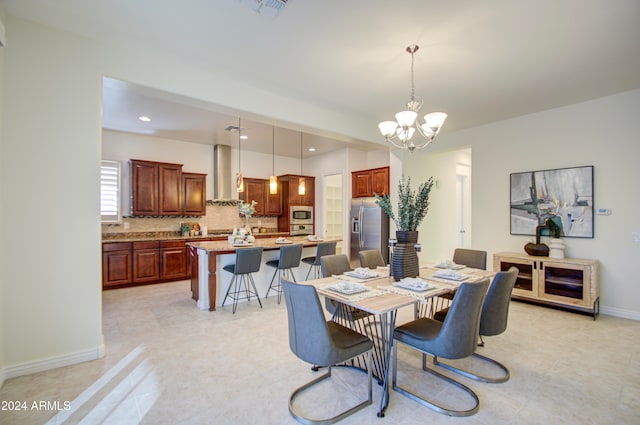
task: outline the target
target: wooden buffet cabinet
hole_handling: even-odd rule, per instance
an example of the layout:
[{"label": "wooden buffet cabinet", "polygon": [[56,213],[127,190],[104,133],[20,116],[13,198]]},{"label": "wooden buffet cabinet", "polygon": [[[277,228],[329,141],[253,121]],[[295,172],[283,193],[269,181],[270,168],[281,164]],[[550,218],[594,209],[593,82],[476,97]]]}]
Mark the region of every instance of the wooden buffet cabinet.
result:
[{"label": "wooden buffet cabinet", "polygon": [[130,164],[131,180],[131,191],[130,216],[180,216],[184,215],[197,216],[206,214],[205,204],[206,192],[206,174],[188,173],[183,173],[181,164],[174,164],[131,159]]},{"label": "wooden buffet cabinet", "polygon": [[185,240],[165,240],[161,241],[115,242],[103,242],[103,262],[102,266],[103,288],[120,287],[187,279],[190,275],[189,258]]},{"label": "wooden buffet cabinet", "polygon": [[374,196],[374,193],[380,195],[383,193],[389,194],[389,167],[382,167],[377,168],[352,172],[352,198],[365,197],[370,197]]},{"label": "wooden buffet cabinet", "polygon": [[493,271],[505,271],[513,266],[519,269],[518,277],[511,298],[532,301],[538,303],[591,313],[595,319],[599,312],[599,261],[585,259],[537,257],[524,254],[509,252],[494,253]]}]

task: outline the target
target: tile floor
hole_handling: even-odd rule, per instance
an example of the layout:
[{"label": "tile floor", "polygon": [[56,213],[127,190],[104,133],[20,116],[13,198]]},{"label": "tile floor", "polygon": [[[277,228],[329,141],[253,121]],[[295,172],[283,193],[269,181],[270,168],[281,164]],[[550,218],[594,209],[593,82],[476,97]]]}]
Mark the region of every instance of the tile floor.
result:
[{"label": "tile floor", "polygon": [[[189,282],[172,283],[104,292],[103,323],[107,354],[103,359],[7,380],[0,391],[0,400],[27,402],[27,411],[0,411],[0,424],[296,424],[286,408],[291,391],[315,376],[308,365],[297,359],[289,350],[285,307],[269,297],[261,311],[256,302],[240,304],[234,316],[229,305],[214,312],[198,311],[190,297]],[[341,422],[345,424],[434,424],[455,423],[496,425],[511,424],[640,424],[640,322],[601,315],[596,321],[582,315],[514,302],[511,306],[509,328],[503,335],[487,338],[482,352],[505,363],[511,369],[511,380],[502,384],[486,384],[459,378],[479,394],[481,404],[478,414],[468,418],[451,418],[434,412],[393,391],[385,419],[376,418],[377,406],[370,406]],[[464,406],[465,400],[419,371],[420,357],[414,352],[401,348],[399,355],[399,380],[410,387]],[[365,374],[341,367],[334,372],[334,380],[321,388],[319,392],[301,399],[301,406],[325,404],[333,405],[334,388],[364,398]],[[30,409],[33,401],[58,402],[63,409],[65,401],[71,402],[68,410]],[[400,321],[410,319],[411,309],[400,313]],[[379,400],[380,390],[374,383],[374,399]]]}]

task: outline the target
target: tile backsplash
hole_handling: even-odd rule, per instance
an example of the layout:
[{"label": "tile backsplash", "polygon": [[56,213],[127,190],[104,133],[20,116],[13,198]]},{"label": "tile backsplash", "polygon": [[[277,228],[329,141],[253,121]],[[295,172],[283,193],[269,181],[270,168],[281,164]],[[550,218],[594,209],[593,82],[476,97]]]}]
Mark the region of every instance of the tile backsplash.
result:
[{"label": "tile backsplash", "polygon": [[[129,217],[123,217],[122,223],[116,224],[102,224],[102,234],[126,233],[131,232],[179,232],[181,223],[195,224],[196,223],[207,226],[209,233],[218,233],[215,231],[226,230],[245,226],[245,218],[239,216],[238,207],[234,206],[206,205],[206,215],[201,217],[151,217],[147,218]],[[264,227],[273,232],[277,231],[277,217],[250,217],[249,222],[250,226],[260,227]],[[126,229],[125,223],[129,223]]]}]

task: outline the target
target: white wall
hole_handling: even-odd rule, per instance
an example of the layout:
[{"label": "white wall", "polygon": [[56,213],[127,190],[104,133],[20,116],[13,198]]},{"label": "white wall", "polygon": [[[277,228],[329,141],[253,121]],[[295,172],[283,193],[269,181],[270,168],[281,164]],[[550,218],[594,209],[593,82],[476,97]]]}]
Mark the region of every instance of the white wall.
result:
[{"label": "white wall", "polygon": [[[640,156],[639,133],[640,89],[620,94],[457,132],[439,135],[438,146],[454,147],[470,145],[472,149],[472,173],[473,247],[488,250],[490,255],[500,251],[523,252],[523,247],[531,237],[510,235],[509,218],[509,174],[515,172],[588,165],[594,165],[594,202],[596,208],[612,208],[613,214],[609,216],[595,216],[595,235],[594,239],[566,238],[567,256],[600,260],[601,304],[602,312],[640,319],[640,287],[637,283],[635,265],[640,257],[640,243],[632,243],[631,232],[640,230],[640,197],[636,186],[640,179],[640,168],[637,163]],[[412,163],[411,173],[421,173],[420,164]],[[435,210],[447,207],[434,202],[432,213],[437,214]]]},{"label": "white wall", "polygon": [[[411,178],[411,187],[415,190],[431,176],[437,184],[433,186],[429,196],[430,206],[426,218],[418,229],[420,233],[419,241],[423,247],[419,257],[423,261],[437,261],[450,258],[457,245],[458,229],[457,217],[456,180],[456,165],[461,164],[470,164],[471,158],[471,149],[461,149],[432,153],[428,149],[424,151],[416,151],[412,154],[404,156],[404,168],[412,172],[406,172],[405,178]],[[392,183],[396,190],[398,181]]]},{"label": "white wall", "polygon": [[[4,329],[6,321],[5,317],[4,276],[4,272],[6,265],[4,261],[6,257],[4,250],[4,244],[0,244],[0,386],[1,388],[5,379],[4,342]],[[4,53],[4,49],[0,47],[0,182],[2,182],[4,176],[3,167],[3,122],[3,87]],[[5,15],[4,8],[0,7],[0,19],[4,27]],[[5,222],[4,217],[3,208],[0,208],[0,223]],[[5,199],[2,184],[0,184],[0,199]],[[4,230],[0,227],[0,241],[5,239]]]}]

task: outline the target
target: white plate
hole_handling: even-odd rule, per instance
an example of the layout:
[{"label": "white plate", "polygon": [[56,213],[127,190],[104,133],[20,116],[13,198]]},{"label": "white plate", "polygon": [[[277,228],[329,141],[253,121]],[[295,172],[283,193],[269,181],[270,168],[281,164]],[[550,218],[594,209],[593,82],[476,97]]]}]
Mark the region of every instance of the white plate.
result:
[{"label": "white plate", "polygon": [[413,291],[420,292],[427,291],[436,287],[420,279],[414,278],[405,278],[394,284],[395,286]]},{"label": "white plate", "polygon": [[441,278],[451,280],[457,281],[461,281],[466,279],[469,277],[468,276],[460,274],[461,273],[451,271],[449,270],[441,270],[443,271],[438,271],[434,273],[433,272],[433,277]]},{"label": "white plate", "polygon": [[234,243],[233,246],[236,247],[251,246],[254,244],[252,243]]},{"label": "white plate", "polygon": [[279,241],[276,240],[275,243],[278,244],[292,244],[293,242],[289,240]]},{"label": "white plate", "polygon": [[338,282],[327,287],[327,289],[347,295],[350,295],[366,291],[368,290],[366,286],[351,282]]},{"label": "white plate", "polygon": [[364,279],[376,278],[380,276],[375,272],[359,273],[355,271],[348,271],[343,273],[344,275],[356,278],[363,279]]}]

